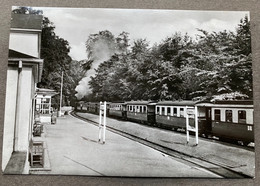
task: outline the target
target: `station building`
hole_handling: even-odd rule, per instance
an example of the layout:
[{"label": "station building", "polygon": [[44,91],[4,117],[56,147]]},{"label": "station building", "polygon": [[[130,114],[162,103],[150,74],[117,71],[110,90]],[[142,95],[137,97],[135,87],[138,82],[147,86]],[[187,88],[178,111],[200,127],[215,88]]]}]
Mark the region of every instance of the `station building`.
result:
[{"label": "station building", "polygon": [[58,93],[51,89],[39,88],[37,88],[36,93],[37,94],[36,99],[35,106],[35,110],[37,117],[37,118],[40,122],[44,124],[45,123],[50,124],[52,121],[53,112],[53,108],[50,106],[52,105],[51,103],[52,97],[58,94]]},{"label": "station building", "polygon": [[30,169],[29,156],[29,151],[30,143],[32,140],[32,134],[34,119],[34,112],[36,92],[36,85],[41,79],[43,64],[43,59],[40,59],[42,23],[42,15],[16,14],[12,14],[9,43],[9,50],[7,74],[6,95],[5,102],[4,125],[2,164],[2,171],[7,174],[28,174]]}]

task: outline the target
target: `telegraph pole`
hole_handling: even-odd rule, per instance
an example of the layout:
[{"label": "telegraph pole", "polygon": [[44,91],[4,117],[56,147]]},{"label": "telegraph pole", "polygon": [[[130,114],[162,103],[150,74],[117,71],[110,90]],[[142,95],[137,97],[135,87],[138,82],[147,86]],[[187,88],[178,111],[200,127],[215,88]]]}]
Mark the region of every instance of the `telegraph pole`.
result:
[{"label": "telegraph pole", "polygon": [[61,114],[62,100],[62,96],[63,82],[63,72],[62,70],[61,84],[60,98],[60,105],[58,117],[59,116],[60,118]]}]

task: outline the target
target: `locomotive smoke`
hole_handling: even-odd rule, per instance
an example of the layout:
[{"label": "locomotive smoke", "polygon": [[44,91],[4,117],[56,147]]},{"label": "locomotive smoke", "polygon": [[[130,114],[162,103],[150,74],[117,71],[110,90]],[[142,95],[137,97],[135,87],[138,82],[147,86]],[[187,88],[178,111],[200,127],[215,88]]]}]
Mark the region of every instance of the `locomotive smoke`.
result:
[{"label": "locomotive smoke", "polygon": [[107,40],[100,40],[96,41],[93,47],[91,58],[93,61],[91,65],[91,67],[86,73],[84,78],[80,81],[78,85],[75,89],[78,92],[74,95],[76,96],[78,100],[91,93],[91,89],[89,85],[89,81],[91,80],[91,76],[94,76],[95,74],[95,69],[97,69],[100,64],[107,60],[116,52],[116,48],[114,43],[109,43],[105,41]]}]

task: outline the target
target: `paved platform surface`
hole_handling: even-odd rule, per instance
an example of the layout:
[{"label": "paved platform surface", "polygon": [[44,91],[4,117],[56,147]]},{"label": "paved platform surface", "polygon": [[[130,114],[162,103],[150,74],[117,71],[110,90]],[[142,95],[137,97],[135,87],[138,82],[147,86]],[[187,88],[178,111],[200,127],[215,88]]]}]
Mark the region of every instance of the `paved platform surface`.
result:
[{"label": "paved platform surface", "polygon": [[48,153],[49,160],[51,168],[49,171],[31,171],[32,174],[44,174],[67,175],[78,175],[101,176],[115,176],[138,177],[186,177],[209,178],[218,178],[219,176],[197,167],[182,163],[162,153],[151,148],[109,131],[106,134],[106,143],[102,144],[98,142],[98,127],[68,115],[63,118],[58,118],[56,125],[44,125],[45,131],[42,138],[45,142]]},{"label": "paved platform surface", "polygon": [[[204,159],[214,163],[225,164],[227,167],[239,172],[243,173],[249,176],[254,177],[255,173],[255,151],[249,150],[229,144],[225,143],[216,143],[207,139],[199,138],[199,145],[195,147],[195,138],[192,136],[190,136],[190,142],[188,145],[186,142],[186,134],[182,133],[177,133],[173,131],[159,129],[154,127],[150,127],[145,125],[137,124],[132,122],[126,121],[116,120],[118,119],[107,118],[107,125],[112,127],[137,136],[150,141],[172,149],[182,153],[191,155],[197,158]],[[76,113],[79,115],[87,118],[94,121],[99,122],[98,115],[91,114],[87,113]]]}]

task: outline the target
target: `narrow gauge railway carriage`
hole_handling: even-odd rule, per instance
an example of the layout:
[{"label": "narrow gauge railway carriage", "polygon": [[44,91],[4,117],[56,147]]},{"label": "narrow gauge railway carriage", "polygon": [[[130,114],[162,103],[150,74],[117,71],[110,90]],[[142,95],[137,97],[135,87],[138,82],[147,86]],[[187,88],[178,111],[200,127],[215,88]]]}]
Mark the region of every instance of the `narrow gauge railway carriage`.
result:
[{"label": "narrow gauge railway carriage", "polygon": [[133,101],[129,102],[126,102],[127,110],[127,119],[130,120],[139,122],[144,123],[151,124],[155,124],[155,107],[156,103],[149,101]]},{"label": "narrow gauge railway carriage", "polygon": [[[100,108],[100,102],[90,102],[86,103],[88,104],[87,106],[88,112],[95,114],[99,114]],[[109,116],[109,112],[110,102],[105,103],[107,104],[106,106],[107,116]]]},{"label": "narrow gauge railway carriage", "polygon": [[[160,127],[170,128],[171,129],[175,130],[179,128],[185,129],[186,127],[186,111],[187,107],[190,112],[194,113],[194,110],[196,102],[195,101],[187,100],[183,100],[181,101],[161,101],[156,104],[156,125]],[[189,125],[194,127],[195,125],[194,114],[189,115]]]},{"label": "narrow gauge railway carriage", "polygon": [[85,101],[81,101],[77,103],[77,108],[76,106],[77,111],[83,112],[87,112],[88,111],[87,108],[88,107],[88,103],[84,102]]},{"label": "narrow gauge railway carriage", "polygon": [[122,102],[112,102],[111,104],[110,102],[109,111],[109,116],[114,117],[121,118],[126,120],[127,118],[127,116],[126,103]]},{"label": "narrow gauge railway carriage", "polygon": [[[173,129],[177,129],[179,128],[186,129],[186,113],[189,113],[189,125],[194,127],[195,123],[195,107],[198,107],[198,126],[199,134],[207,137],[210,136],[215,136],[223,140],[242,141],[244,145],[254,141],[253,111],[253,101],[244,100],[205,102],[206,101],[198,102],[187,100],[181,101],[161,101],[159,102],[141,101],[121,102],[107,103],[107,115],[117,117],[131,121],[134,121],[151,125]],[[86,103],[82,103],[78,105],[77,109],[85,113],[85,111],[96,114],[99,114],[99,102],[88,102]]]},{"label": "narrow gauge railway carriage", "polygon": [[210,134],[216,136],[220,138],[220,140],[225,140],[242,141],[244,145],[246,145],[251,142],[254,142],[254,137],[253,114],[253,101],[243,100],[237,101],[217,101],[213,103],[202,102],[197,104],[199,115],[198,114],[200,126],[203,127],[205,134]]},{"label": "narrow gauge railway carriage", "polygon": [[97,102],[88,102],[86,103],[87,105],[87,112],[95,114],[99,114],[99,103]]}]

